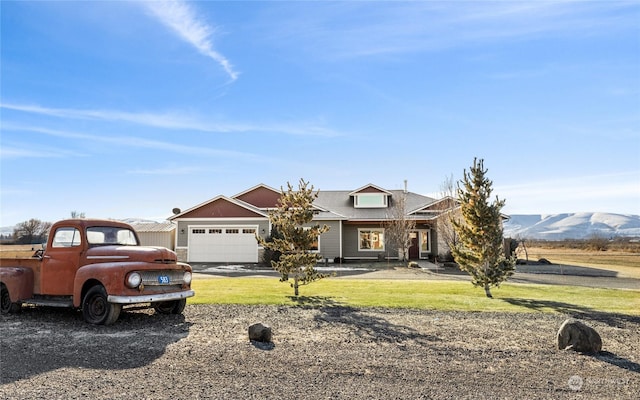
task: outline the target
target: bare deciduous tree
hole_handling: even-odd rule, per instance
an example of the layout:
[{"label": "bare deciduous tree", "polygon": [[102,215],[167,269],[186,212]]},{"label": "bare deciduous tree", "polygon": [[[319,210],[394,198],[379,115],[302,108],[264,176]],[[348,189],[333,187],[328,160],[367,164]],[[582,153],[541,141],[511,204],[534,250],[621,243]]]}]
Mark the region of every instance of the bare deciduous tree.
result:
[{"label": "bare deciduous tree", "polygon": [[45,222],[38,219],[30,219],[30,220],[22,222],[16,225],[13,233],[15,242],[19,244],[28,244],[43,243],[46,239],[46,235],[52,224],[49,222]]},{"label": "bare deciduous tree", "polygon": [[85,218],[85,214],[84,212],[80,212],[73,210],[75,211],[71,211],[70,215],[72,219],[76,219],[77,218],[81,219]]},{"label": "bare deciduous tree", "polygon": [[438,249],[438,258],[445,260],[452,260],[451,251],[458,243],[459,239],[453,224],[460,219],[460,214],[457,201],[456,184],[452,174],[441,183],[440,190],[440,195],[441,199],[434,206],[435,210],[440,212],[436,222],[436,230],[439,244]]},{"label": "bare deciduous tree", "polygon": [[394,198],[394,203],[390,209],[387,216],[387,220],[384,224],[386,241],[393,249],[397,249],[399,259],[404,262],[408,261],[409,256],[408,253],[411,246],[411,232],[415,230],[416,224],[415,220],[408,217],[407,213],[406,198],[406,193],[403,193],[401,197]]}]

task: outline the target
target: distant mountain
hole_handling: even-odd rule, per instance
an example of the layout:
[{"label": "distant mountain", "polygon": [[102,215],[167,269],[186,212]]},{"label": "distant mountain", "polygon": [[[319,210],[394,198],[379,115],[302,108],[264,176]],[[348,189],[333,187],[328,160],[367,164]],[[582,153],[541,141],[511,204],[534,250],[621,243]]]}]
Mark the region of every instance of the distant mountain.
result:
[{"label": "distant mountain", "polygon": [[158,221],[138,218],[125,218],[123,219],[119,219],[119,221],[125,222],[125,223],[133,225],[139,224],[143,224],[147,223],[152,224],[158,223]]},{"label": "distant mountain", "polygon": [[[566,213],[562,214],[532,214],[524,215],[520,214],[510,215],[510,219],[504,223],[504,237],[550,240],[577,239],[586,239],[596,235],[603,238],[620,237],[640,237],[640,216],[608,213]],[[156,223],[157,221],[135,218],[126,218],[121,221],[136,225],[147,223]],[[0,234],[13,235],[13,226],[0,227]]]},{"label": "distant mountain", "polygon": [[634,215],[604,213],[564,213],[566,214],[536,215],[510,215],[510,219],[504,223],[504,237],[550,240],[577,239],[585,239],[595,236],[606,238],[619,237],[640,237],[640,215]]}]

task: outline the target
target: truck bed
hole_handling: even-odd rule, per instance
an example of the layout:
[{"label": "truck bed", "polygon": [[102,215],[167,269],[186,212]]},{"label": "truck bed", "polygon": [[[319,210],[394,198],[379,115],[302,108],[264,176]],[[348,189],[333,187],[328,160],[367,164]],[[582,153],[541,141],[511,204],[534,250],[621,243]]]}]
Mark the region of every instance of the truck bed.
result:
[{"label": "truck bed", "polygon": [[5,265],[5,262],[2,260],[29,259],[34,259],[35,251],[42,249],[42,245],[0,245],[0,265]]}]

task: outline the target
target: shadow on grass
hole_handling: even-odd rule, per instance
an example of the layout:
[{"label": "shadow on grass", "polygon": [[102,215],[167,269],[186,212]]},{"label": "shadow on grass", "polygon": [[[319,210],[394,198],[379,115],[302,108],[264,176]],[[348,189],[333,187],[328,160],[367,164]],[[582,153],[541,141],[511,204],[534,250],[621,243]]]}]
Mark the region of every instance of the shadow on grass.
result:
[{"label": "shadow on grass", "polygon": [[[423,344],[442,340],[436,336],[424,334],[411,327],[393,323],[383,317],[371,315],[364,310],[342,304],[329,297],[321,296],[303,296],[295,297],[291,296],[291,300],[299,307],[318,310],[320,312],[313,318],[318,322],[322,323],[348,326],[354,334],[362,338],[376,342],[399,343],[410,340]],[[383,311],[393,315],[393,309],[388,309]]]},{"label": "shadow on grass", "polygon": [[526,308],[537,311],[552,310],[556,312],[566,314],[576,319],[591,320],[607,324],[612,327],[623,328],[628,328],[627,326],[629,323],[637,326],[632,329],[637,329],[640,324],[640,316],[637,316],[599,311],[591,308],[573,304],[555,301],[545,300],[540,300],[516,298],[502,298],[500,299],[510,304]]},{"label": "shadow on grass", "polygon": [[287,296],[297,307],[308,309],[318,309],[324,307],[333,307],[342,306],[342,303],[336,302],[333,298],[326,296]]}]

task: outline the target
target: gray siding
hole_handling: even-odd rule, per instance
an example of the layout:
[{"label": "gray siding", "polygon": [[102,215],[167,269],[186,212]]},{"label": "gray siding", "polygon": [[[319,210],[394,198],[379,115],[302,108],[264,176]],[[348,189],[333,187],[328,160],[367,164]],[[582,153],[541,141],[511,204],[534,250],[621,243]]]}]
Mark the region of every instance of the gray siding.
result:
[{"label": "gray siding", "polygon": [[319,221],[318,223],[321,225],[326,225],[331,229],[320,236],[320,253],[324,259],[329,259],[330,261],[335,258],[340,256],[340,221]]},{"label": "gray siding", "polygon": [[385,242],[385,251],[359,251],[358,247],[359,238],[358,233],[358,229],[362,228],[365,229],[379,229],[380,227],[369,225],[358,226],[356,225],[343,225],[343,258],[356,258],[367,259],[383,257],[397,257],[397,251],[393,254],[387,254],[390,250],[388,245]]},{"label": "gray siding", "polygon": [[[396,258],[398,257],[398,253],[397,249],[393,249],[385,239],[385,251],[360,251],[358,248],[358,243],[359,239],[358,232],[359,229],[379,229],[381,228],[373,225],[364,225],[360,226],[356,225],[343,225],[343,257],[348,259],[353,258],[361,259]],[[430,230],[431,252],[420,252],[420,258],[427,258],[433,254],[434,247],[438,246],[434,242],[434,236],[435,230],[431,229],[427,226],[421,226],[416,229],[419,230]]]},{"label": "gray siding", "polygon": [[167,248],[171,250],[175,250],[175,234],[174,230],[169,232],[137,232],[139,238],[142,246],[158,246]]}]

